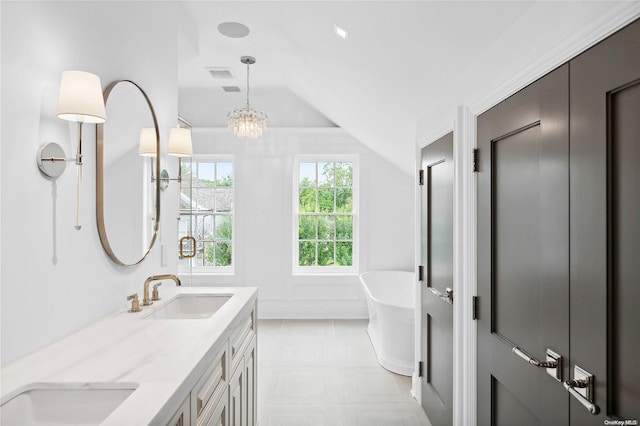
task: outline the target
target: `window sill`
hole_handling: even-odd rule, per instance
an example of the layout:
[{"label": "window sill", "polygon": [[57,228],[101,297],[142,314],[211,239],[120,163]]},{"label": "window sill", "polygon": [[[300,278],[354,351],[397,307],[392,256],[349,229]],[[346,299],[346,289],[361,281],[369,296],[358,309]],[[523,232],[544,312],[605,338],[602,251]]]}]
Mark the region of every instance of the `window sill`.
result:
[{"label": "window sill", "polygon": [[298,277],[330,277],[334,276],[338,277],[345,276],[350,276],[355,277],[359,276],[359,271],[293,271],[291,276]]},{"label": "window sill", "polygon": [[188,270],[184,270],[182,271],[178,271],[178,275],[191,276],[222,276],[220,277],[236,276],[235,271],[203,271],[193,272]]}]

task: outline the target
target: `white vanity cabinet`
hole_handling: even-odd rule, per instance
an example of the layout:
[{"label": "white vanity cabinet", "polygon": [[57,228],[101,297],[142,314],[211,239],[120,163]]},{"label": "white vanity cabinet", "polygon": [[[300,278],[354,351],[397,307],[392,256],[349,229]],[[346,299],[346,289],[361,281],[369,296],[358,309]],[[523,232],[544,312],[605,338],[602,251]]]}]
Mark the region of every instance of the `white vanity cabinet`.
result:
[{"label": "white vanity cabinet", "polygon": [[189,425],[198,426],[210,425],[223,426],[231,425],[236,426],[255,426],[256,422],[256,319],[255,308],[241,320],[193,388],[185,401],[171,419],[167,426],[185,426]]},{"label": "white vanity cabinet", "polygon": [[[175,426],[230,425],[256,426],[256,345],[257,331],[256,316],[258,289],[254,287],[170,287],[163,290],[162,300],[138,312],[118,311],[0,369],[0,403],[5,404],[27,389],[66,389],[69,385],[78,386],[86,391],[72,394],[64,404],[52,403],[48,398],[37,403],[53,409],[46,414],[55,417],[73,411],[76,405],[96,418],[100,426]],[[117,404],[109,402],[111,411],[104,417],[105,404],[100,393],[87,392],[106,387],[128,391]],[[192,316],[190,309],[205,311],[215,310],[208,316]],[[101,404],[87,404],[85,395],[100,399]],[[28,419],[32,414],[30,408],[19,414]],[[170,316],[156,316],[161,310]]]}]

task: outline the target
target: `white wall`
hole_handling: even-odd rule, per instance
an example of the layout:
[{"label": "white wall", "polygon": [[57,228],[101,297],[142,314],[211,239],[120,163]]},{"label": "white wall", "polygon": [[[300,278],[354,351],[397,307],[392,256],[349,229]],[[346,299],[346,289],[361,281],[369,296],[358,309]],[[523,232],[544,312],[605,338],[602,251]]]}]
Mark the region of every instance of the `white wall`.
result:
[{"label": "white wall", "polygon": [[[95,223],[95,126],[85,126],[84,173],[82,208],[83,228],[79,231],[74,230],[75,194],[75,165],[69,164],[66,172],[55,182],[44,178],[37,168],[35,159],[38,146],[45,141],[58,141],[70,157],[74,152],[73,127],[54,116],[62,70],[79,69],[95,73],[101,76],[103,87],[115,79],[131,79],[142,86],[154,103],[165,147],[169,128],[175,126],[177,113],[177,30],[175,24],[176,5],[162,2],[3,2],[1,6],[2,103],[1,136],[1,221],[1,363],[5,364],[60,338],[114,311],[126,307],[126,295],[140,291],[145,278],[152,274],[175,271],[177,261],[170,255],[167,267],[160,265],[160,244],[166,244],[170,253],[176,251],[175,187],[163,193],[161,234],[158,243],[147,260],[137,267],[116,267],[107,257],[101,246]],[[168,168],[175,173],[176,164],[173,159]]]},{"label": "white wall", "polygon": [[235,214],[235,276],[185,276],[183,281],[195,285],[246,285],[259,287],[259,317],[296,318],[342,318],[367,317],[366,305],[357,276],[293,276],[292,271],[292,180],[295,157],[301,155],[357,154],[359,158],[360,206],[360,272],[377,269],[414,270],[413,237],[414,185],[413,176],[403,172],[342,130],[333,128],[307,129],[269,129],[263,141],[241,141],[232,136],[227,129],[195,128],[193,132],[194,152],[200,154],[222,154],[234,156],[236,193]]}]

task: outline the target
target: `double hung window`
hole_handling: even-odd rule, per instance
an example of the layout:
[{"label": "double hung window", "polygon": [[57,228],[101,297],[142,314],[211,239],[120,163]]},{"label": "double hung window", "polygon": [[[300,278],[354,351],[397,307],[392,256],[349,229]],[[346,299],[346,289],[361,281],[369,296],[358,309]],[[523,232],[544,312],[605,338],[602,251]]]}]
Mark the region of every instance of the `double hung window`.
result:
[{"label": "double hung window", "polygon": [[323,159],[299,158],[296,162],[294,185],[294,273],[357,273],[357,202],[358,198],[357,171],[357,162],[355,158]]}]

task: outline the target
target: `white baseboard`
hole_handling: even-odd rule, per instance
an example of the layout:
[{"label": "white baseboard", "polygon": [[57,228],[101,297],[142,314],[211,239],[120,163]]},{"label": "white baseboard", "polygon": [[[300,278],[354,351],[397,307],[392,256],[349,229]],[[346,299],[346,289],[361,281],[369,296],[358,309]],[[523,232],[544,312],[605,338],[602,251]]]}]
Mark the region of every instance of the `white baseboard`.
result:
[{"label": "white baseboard", "polygon": [[259,304],[258,313],[259,319],[368,319],[368,311],[366,306],[354,306],[345,305],[335,301],[281,301],[259,300]]}]

